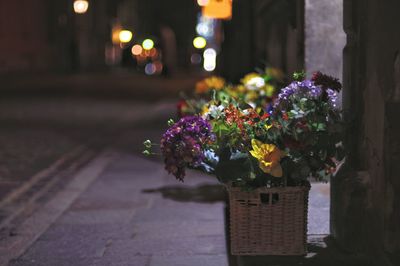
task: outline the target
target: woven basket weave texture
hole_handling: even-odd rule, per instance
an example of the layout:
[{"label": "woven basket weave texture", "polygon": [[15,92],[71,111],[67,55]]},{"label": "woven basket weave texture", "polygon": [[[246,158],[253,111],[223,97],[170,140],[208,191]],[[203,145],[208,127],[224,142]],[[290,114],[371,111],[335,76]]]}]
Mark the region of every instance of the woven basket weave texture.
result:
[{"label": "woven basket weave texture", "polygon": [[253,191],[243,191],[239,188],[229,187],[230,223],[231,251],[232,255],[306,255],[307,229],[308,195],[309,191],[309,187],[291,187],[259,188]]}]

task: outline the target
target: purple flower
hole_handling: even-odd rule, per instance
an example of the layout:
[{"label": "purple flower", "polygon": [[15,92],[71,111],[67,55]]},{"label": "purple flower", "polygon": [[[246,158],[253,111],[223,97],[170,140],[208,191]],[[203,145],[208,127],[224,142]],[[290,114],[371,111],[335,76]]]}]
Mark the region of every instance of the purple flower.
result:
[{"label": "purple flower", "polygon": [[183,181],[185,174],[185,167],[197,167],[203,162],[204,158],[203,145],[213,140],[214,136],[211,131],[211,127],[209,123],[201,117],[195,116],[188,116],[182,118],[165,132],[161,140],[161,151],[165,159],[165,167],[167,171],[175,176],[178,180]]},{"label": "purple flower", "polygon": [[295,81],[290,84],[286,87],[281,90],[275,103],[275,106],[288,104],[292,99],[294,97],[298,99],[304,98],[311,99],[319,99],[320,97],[323,93],[323,89],[319,86],[315,85],[312,81],[308,80],[305,80],[301,81]]},{"label": "purple flower", "polygon": [[336,91],[331,89],[327,89],[326,91],[328,99],[328,103],[330,104],[332,108],[337,108],[337,105],[338,95]]}]

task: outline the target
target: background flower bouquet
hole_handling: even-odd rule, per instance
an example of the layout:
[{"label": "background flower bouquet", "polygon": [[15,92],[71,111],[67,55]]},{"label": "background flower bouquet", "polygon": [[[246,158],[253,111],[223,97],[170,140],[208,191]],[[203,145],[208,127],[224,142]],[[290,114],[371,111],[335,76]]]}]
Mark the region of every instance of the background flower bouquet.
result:
[{"label": "background flower bouquet", "polygon": [[239,84],[228,84],[223,78],[216,76],[212,76],[204,79],[196,83],[194,94],[190,97],[182,96],[182,100],[179,101],[177,106],[178,112],[178,117],[182,117],[188,115],[193,115],[201,113],[205,105],[211,100],[215,98],[215,94],[222,94],[218,97],[229,97],[240,103],[246,103],[255,108],[264,109],[272,108],[270,106],[280,87],[282,87],[284,82],[284,77],[283,72],[276,68],[267,68],[259,73],[252,72],[242,78]]}]

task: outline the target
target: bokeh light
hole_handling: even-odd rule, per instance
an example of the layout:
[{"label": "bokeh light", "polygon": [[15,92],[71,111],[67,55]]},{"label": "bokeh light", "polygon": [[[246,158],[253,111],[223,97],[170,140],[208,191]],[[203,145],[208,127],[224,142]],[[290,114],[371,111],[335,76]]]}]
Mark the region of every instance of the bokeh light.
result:
[{"label": "bokeh light", "polygon": [[123,30],[119,32],[119,38],[121,43],[128,43],[132,40],[133,34],[131,31],[127,30]]},{"label": "bokeh light", "polygon": [[153,58],[155,58],[157,55],[158,54],[157,49],[153,48],[149,50],[149,56]]},{"label": "bokeh light", "polygon": [[201,6],[205,6],[209,4],[209,0],[197,0],[198,5]]},{"label": "bokeh light", "polygon": [[145,39],[142,44],[142,47],[146,50],[150,50],[154,47],[154,43],[153,40],[149,39]]},{"label": "bokeh light", "polygon": [[193,46],[198,49],[200,49],[204,48],[207,44],[207,42],[205,38],[201,37],[197,37],[195,38],[194,38],[193,42]]},{"label": "bokeh light", "polygon": [[89,2],[86,0],[75,0],[73,4],[74,12],[78,14],[82,14],[86,13],[89,7]]},{"label": "bokeh light", "polygon": [[223,19],[227,20],[231,19],[232,15],[232,0],[213,0],[215,1],[211,1],[206,5],[202,8],[202,12],[203,16],[216,19]]},{"label": "bokeh light", "polygon": [[191,63],[196,65],[201,63],[202,59],[201,55],[196,53],[194,54],[192,54],[191,57]]},{"label": "bokeh light", "polygon": [[145,70],[145,74],[150,75],[151,75],[155,74],[157,70],[156,66],[152,63],[148,63],[147,65],[146,63]]},{"label": "bokeh light", "polygon": [[137,44],[133,46],[131,50],[132,54],[136,56],[140,55],[142,53],[143,49],[141,46],[142,45]]},{"label": "bokeh light", "polygon": [[153,64],[155,68],[156,69],[155,74],[161,74],[163,69],[163,64],[159,61],[155,61]]},{"label": "bokeh light", "polygon": [[204,69],[209,72],[214,71],[216,67],[216,59],[217,53],[214,48],[209,48],[204,51],[203,56],[204,59],[203,66]]}]

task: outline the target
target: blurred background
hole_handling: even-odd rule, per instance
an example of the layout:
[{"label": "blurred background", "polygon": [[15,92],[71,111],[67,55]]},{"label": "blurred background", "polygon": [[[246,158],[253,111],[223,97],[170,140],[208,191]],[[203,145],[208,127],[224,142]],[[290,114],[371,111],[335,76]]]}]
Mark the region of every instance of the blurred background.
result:
[{"label": "blurred background", "polygon": [[[207,76],[218,75],[235,84],[246,74],[272,67],[280,69],[290,77],[293,72],[305,69],[309,73],[319,70],[341,78],[341,55],[345,40],[342,24],[342,0],[327,1],[309,0],[167,0],[24,0],[18,1],[0,0],[0,229],[5,240],[11,235],[20,236],[18,230],[23,222],[43,208],[44,204],[65,188],[78,170],[111,147],[122,159],[129,155],[130,168],[117,169],[110,175],[117,179],[119,171],[135,176],[138,172],[136,164],[146,165],[141,154],[143,139],[159,140],[168,119],[176,117],[176,106],[182,93],[191,96],[196,82]],[[310,223],[312,234],[329,234],[329,184],[318,186],[312,202],[314,219]],[[114,202],[106,199],[114,192],[100,191],[97,200],[107,207]],[[213,195],[204,188],[193,192],[195,196],[213,202]],[[139,187],[147,185],[141,176],[123,182],[127,188],[131,182],[137,182]],[[220,225],[223,221],[222,200],[214,218]],[[209,179],[191,174],[195,185]],[[162,185],[166,173],[151,174]],[[68,245],[68,254],[74,256],[73,245]],[[194,210],[203,208],[201,204],[187,207]],[[119,209],[122,205],[115,204],[114,209]],[[224,229],[220,228],[219,235],[223,235]],[[65,234],[60,234],[60,239],[64,239]],[[163,167],[159,162],[155,168]],[[145,169],[153,169],[154,164]],[[144,195],[139,190],[136,195]]]},{"label": "blurred background", "polygon": [[[322,67],[335,76],[341,76],[341,50],[344,45],[344,33],[342,29],[342,2],[338,0],[328,2],[287,0],[281,1],[266,0],[242,1],[220,0],[209,6],[209,0],[181,0],[159,1],[118,0],[114,1],[66,0],[50,1],[40,0],[16,2],[1,0],[1,36],[0,75],[49,73],[60,74],[104,72],[123,70],[128,73],[141,73],[151,76],[172,76],[183,72],[196,74],[216,71],[233,81],[256,68],[268,65],[280,68],[288,73],[305,68],[313,71]],[[312,52],[324,51],[321,59],[312,59]]]},{"label": "blurred background", "polygon": [[328,1],[264,0],[245,1],[241,0],[174,0],[166,1],[146,0],[36,0],[14,1],[0,0],[0,118],[2,123],[0,139],[0,159],[3,163],[0,167],[0,190],[5,195],[14,187],[18,187],[22,179],[26,178],[74,145],[85,143],[88,139],[101,138],[112,132],[123,132],[117,127],[132,126],[132,119],[144,119],[157,109],[167,109],[161,113],[168,117],[175,117],[175,105],[181,91],[190,95],[196,82],[208,75],[220,75],[232,82],[236,82],[247,73],[262,70],[266,67],[277,67],[289,76],[295,71],[305,69],[309,73],[318,70],[341,78],[342,60],[341,55],[345,40],[342,24],[343,0]]},{"label": "blurred background", "polygon": [[[141,154],[143,139],[159,139],[168,119],[176,117],[176,105],[182,93],[191,94],[196,82],[207,76],[220,75],[233,84],[246,74],[269,67],[280,68],[289,78],[294,71],[305,70],[308,75],[317,70],[339,78],[344,84],[343,108],[348,112],[351,132],[347,137],[350,149],[349,162],[358,178],[339,178],[333,189],[327,184],[316,185],[311,195],[309,233],[325,236],[332,233],[346,250],[379,254],[398,254],[399,245],[399,188],[397,180],[398,156],[399,65],[398,2],[394,0],[384,2],[348,0],[63,0],[0,0],[0,257],[17,258],[39,237],[26,231],[44,233],[32,225],[40,225],[37,219],[22,232],[18,229],[73,180],[77,171],[110,147],[119,159],[107,175],[118,180],[93,189],[94,205],[79,204],[68,211],[83,213],[88,210],[108,208],[95,217],[114,217],[117,222],[128,218],[109,213],[109,209],[133,209],[139,206],[170,206],[169,212],[161,208],[152,212],[152,216],[140,216],[146,221],[163,220],[165,215],[173,219],[183,214],[174,212],[177,203],[154,200],[152,194],[146,194],[146,203],[131,202],[148,183],[154,188],[175,180],[164,173],[161,162],[144,160]],[[114,265],[106,261],[99,264],[71,261],[81,250],[89,252],[96,241],[92,237],[113,227],[87,228],[62,228],[38,241],[30,253],[11,265],[58,265],[58,258],[66,257],[67,265]],[[220,237],[223,231],[223,202],[208,194],[207,188],[189,190],[190,205],[178,205],[194,222],[209,218],[195,216],[213,209],[217,225],[205,228],[202,232],[213,232]],[[164,225],[145,236],[176,233],[176,223]],[[148,244],[158,252],[172,243],[157,242]],[[132,265],[188,265],[175,262],[150,264],[145,260]],[[196,185],[209,178],[191,173],[194,181],[187,185]],[[88,232],[90,244],[79,238],[79,231]],[[86,224],[81,216],[69,219],[69,223]],[[117,258],[138,259],[128,250],[125,255],[118,254]],[[69,250],[65,253],[47,254],[49,248],[42,243],[49,243],[52,251]],[[170,197],[178,196],[162,189],[155,190]],[[196,265],[207,265],[202,258],[194,258]],[[206,244],[226,241],[223,237],[219,240],[211,239]],[[225,259],[223,263],[215,262],[208,265],[225,265]],[[124,195],[129,204],[120,203]],[[200,205],[205,196],[208,205]],[[122,193],[117,189],[127,189],[131,192]],[[102,248],[114,246],[105,242]],[[384,173],[384,166],[393,169]],[[39,264],[29,263],[34,258]],[[221,205],[211,205],[218,200]],[[45,264],[52,257],[52,264]],[[331,191],[334,200],[330,203]]]}]

